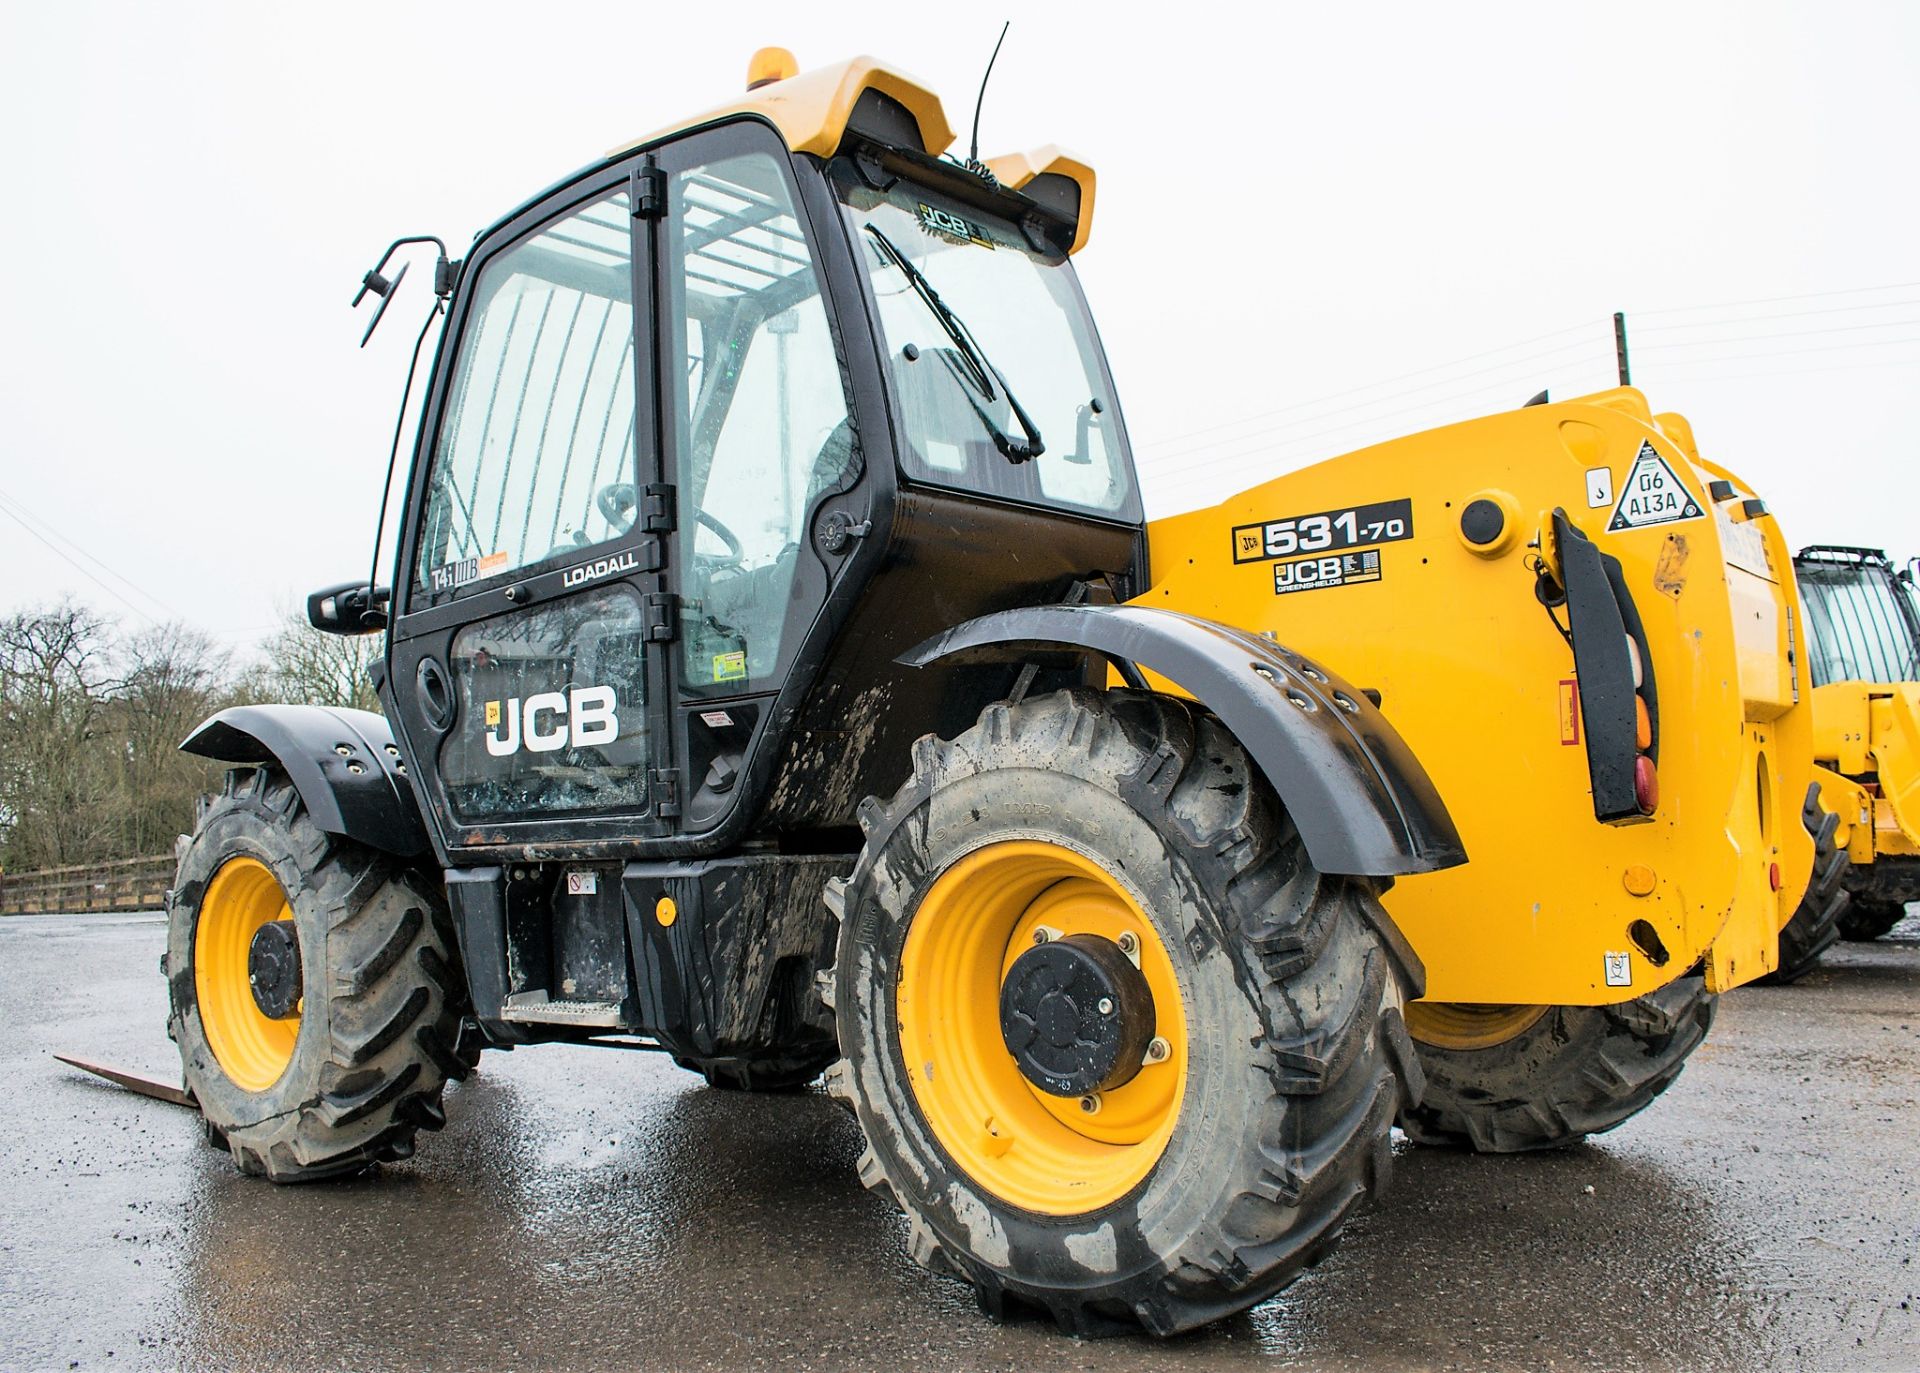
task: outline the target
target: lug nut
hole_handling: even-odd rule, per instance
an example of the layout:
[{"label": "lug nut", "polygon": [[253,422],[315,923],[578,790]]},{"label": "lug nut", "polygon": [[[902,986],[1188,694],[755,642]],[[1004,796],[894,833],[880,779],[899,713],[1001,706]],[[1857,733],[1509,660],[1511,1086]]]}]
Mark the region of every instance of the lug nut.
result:
[{"label": "lug nut", "polygon": [[1164,1037],[1155,1036],[1149,1043],[1146,1053],[1146,1060],[1150,1063],[1158,1063],[1166,1061],[1170,1055],[1170,1045]]},{"label": "lug nut", "polygon": [[1079,1099],[1079,1106],[1083,1113],[1091,1115],[1099,1112],[1102,1104],[1099,1094],[1086,1094]]},{"label": "lug nut", "polygon": [[1114,1004],[1111,998],[1101,997],[1097,1003],[1097,1008],[1100,1014],[1105,1015],[1113,1014]]},{"label": "lug nut", "polygon": [[1049,937],[1046,928],[1039,928],[1034,931],[1032,937],[1032,942],[1037,946],[1047,944]]},{"label": "lug nut", "polygon": [[1136,935],[1128,931],[1120,934],[1116,942],[1122,953],[1130,956],[1138,952],[1139,942]]}]

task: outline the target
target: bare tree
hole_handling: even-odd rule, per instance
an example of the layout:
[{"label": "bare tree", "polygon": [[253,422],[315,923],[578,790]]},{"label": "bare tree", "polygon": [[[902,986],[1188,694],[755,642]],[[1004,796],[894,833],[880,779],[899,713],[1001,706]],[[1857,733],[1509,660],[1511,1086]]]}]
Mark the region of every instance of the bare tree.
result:
[{"label": "bare tree", "polygon": [[8,868],[15,869],[60,866],[96,860],[114,848],[113,776],[104,720],[109,624],[88,609],[65,601],[49,609],[18,613],[0,620],[0,740],[0,838]]},{"label": "bare tree", "polygon": [[120,764],[118,817],[122,852],[135,856],[166,851],[177,834],[191,825],[196,798],[215,783],[219,766],[179,751],[178,745],[201,721],[228,702],[232,692],[229,655],[202,631],[178,624],[163,624],[135,634],[122,641],[116,655],[122,675],[114,687],[107,714]]},{"label": "bare tree", "polygon": [[167,852],[175,835],[192,826],[195,799],[217,783],[220,765],[178,752],[178,745],[200,722],[229,703],[266,700],[379,709],[367,674],[383,648],[378,636],[351,638],[322,634],[292,614],[262,647],[262,659],[242,676],[236,675],[230,655],[203,632],[181,624],[158,625],[122,637],[111,621],[69,601],[0,618],[0,817],[0,868],[16,872]]},{"label": "bare tree", "polygon": [[384,636],[373,634],[349,637],[324,633],[311,627],[302,613],[287,614],[283,627],[263,644],[264,665],[249,676],[246,688],[253,699],[349,707],[378,712],[381,708],[372,688],[370,671],[383,652]]}]

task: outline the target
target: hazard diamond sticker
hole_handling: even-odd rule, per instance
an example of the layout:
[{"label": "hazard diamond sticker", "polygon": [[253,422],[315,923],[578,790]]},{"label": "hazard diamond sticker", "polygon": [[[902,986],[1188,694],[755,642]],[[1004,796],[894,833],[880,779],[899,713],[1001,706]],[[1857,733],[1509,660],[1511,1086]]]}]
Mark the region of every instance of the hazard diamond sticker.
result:
[{"label": "hazard diamond sticker", "polygon": [[1657,453],[1649,441],[1644,440],[1621,486],[1619,498],[1607,526],[1611,532],[1704,517],[1702,508],[1669,463]]}]

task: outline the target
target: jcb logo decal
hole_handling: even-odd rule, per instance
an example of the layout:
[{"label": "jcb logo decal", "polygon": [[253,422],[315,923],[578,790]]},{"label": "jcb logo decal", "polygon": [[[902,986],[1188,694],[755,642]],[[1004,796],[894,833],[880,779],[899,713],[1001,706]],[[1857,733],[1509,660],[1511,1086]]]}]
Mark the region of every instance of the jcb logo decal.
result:
[{"label": "jcb logo decal", "polygon": [[616,694],[611,686],[594,686],[533,694],[524,701],[513,697],[504,704],[492,700],[485,705],[486,747],[492,756],[508,756],[524,747],[528,752],[542,753],[606,743],[617,738]]},{"label": "jcb logo decal", "polygon": [[923,228],[942,237],[961,242],[968,242],[990,248],[994,246],[982,229],[960,216],[923,204],[918,205],[920,221]]}]

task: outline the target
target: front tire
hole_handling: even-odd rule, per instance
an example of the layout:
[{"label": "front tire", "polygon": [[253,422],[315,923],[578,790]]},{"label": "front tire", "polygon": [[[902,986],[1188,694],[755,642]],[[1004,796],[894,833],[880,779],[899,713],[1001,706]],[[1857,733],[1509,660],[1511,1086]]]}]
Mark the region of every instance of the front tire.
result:
[{"label": "front tire", "polygon": [[1403,1110],[1399,1123],[1413,1143],[1509,1154],[1562,1147],[1617,1127],[1652,1103],[1676,1079],[1710,1027],[1717,1000],[1693,974],[1636,1000],[1612,1006],[1479,1006],[1413,1003],[1406,1016],[1426,1075],[1427,1091],[1419,1104]]},{"label": "front tire", "polygon": [[[846,1059],[829,1072],[829,1089],[853,1106],[868,1141],[861,1177],[907,1212],[913,1256],[929,1269],[970,1282],[990,1315],[1014,1301],[1042,1307],[1072,1334],[1183,1331],[1263,1301],[1327,1251],[1348,1214],[1387,1182],[1393,1114],[1418,1092],[1418,1073],[1399,1013],[1421,978],[1417,962],[1389,925],[1368,880],[1321,876],[1264,779],[1219,722],[1176,700],[1142,693],[1064,692],[994,707],[954,742],[918,741],[911,777],[890,802],[862,805],[866,844],[852,877],[828,891],[843,920],[832,990]],[[1147,1004],[1155,1037],[1131,1080],[1095,1091],[1042,1089],[1015,1056],[1004,1002],[1030,949],[1078,939],[1151,999],[1100,1014],[1129,1016]],[[1090,1043],[1056,1024],[1047,1043]],[[1136,975],[1114,963],[1114,948],[1134,960]]]},{"label": "front tire", "polygon": [[[288,1183],[340,1175],[411,1156],[417,1131],[443,1125],[442,1088],[470,1072],[472,1055],[460,1040],[467,993],[443,893],[429,878],[390,856],[318,829],[283,772],[269,767],[229,772],[223,793],[206,804],[182,855],[170,904],[166,968],[170,998],[169,1033],[180,1049],[186,1083],[199,1103],[211,1139],[221,1141],[241,1171]],[[277,936],[287,980],[278,1001],[255,994],[265,968],[254,948],[264,936]]]}]

